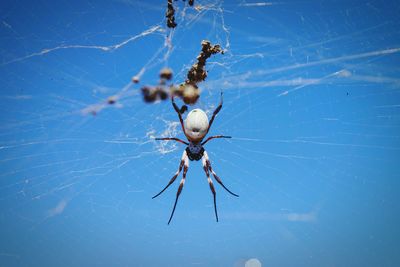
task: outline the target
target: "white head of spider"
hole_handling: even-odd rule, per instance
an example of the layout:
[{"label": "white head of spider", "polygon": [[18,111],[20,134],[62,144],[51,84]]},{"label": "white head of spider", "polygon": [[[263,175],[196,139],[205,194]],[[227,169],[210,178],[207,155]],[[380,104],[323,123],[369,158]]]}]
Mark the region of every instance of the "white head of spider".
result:
[{"label": "white head of spider", "polygon": [[200,109],[195,109],[189,112],[185,121],[184,122],[179,108],[175,103],[173,96],[172,99],[172,104],[174,109],[177,113],[179,118],[183,133],[186,137],[187,141],[182,140],[176,137],[155,138],[158,140],[174,141],[187,145],[183,153],[178,169],[169,182],[160,192],[152,197],[154,198],[158,196],[166,190],[176,179],[183,169],[182,179],[181,179],[176,196],[175,202],[168,223],[170,223],[174,214],[177,203],[185,182],[186,176],[189,166],[189,161],[195,161],[202,160],[203,169],[207,178],[208,183],[213,196],[214,210],[217,223],[218,221],[218,216],[216,204],[216,191],[209,173],[211,173],[215,180],[228,192],[234,196],[238,197],[238,195],[230,191],[223,183],[214,171],[211,165],[208,155],[203,146],[210,140],[218,138],[231,138],[231,136],[219,135],[210,136],[204,142],[203,140],[209,131],[216,116],[221,109],[223,101],[221,91],[221,100],[218,106],[214,111],[210,120],[210,122],[205,112]]}]

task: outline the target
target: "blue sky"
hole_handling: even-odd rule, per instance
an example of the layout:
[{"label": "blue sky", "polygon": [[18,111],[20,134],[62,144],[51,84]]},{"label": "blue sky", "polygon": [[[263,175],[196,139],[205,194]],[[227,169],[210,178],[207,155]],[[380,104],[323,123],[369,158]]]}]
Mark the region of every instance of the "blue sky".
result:
[{"label": "blue sky", "polygon": [[[3,1],[0,5],[0,97],[2,101],[0,116],[0,266],[246,266],[251,266],[249,259],[256,259],[264,266],[399,266],[399,226],[400,75],[399,4],[395,1],[289,1],[281,2],[196,0],[194,8],[181,1],[175,2],[177,27],[173,30],[167,28],[165,19],[166,1],[127,1]],[[183,82],[205,39],[222,46],[226,53],[213,56],[207,63],[208,78],[200,84],[201,94],[199,101],[188,109],[201,108],[210,115],[218,103],[221,89],[224,93],[224,105],[209,133],[231,135],[232,139],[217,139],[205,145],[214,169],[228,187],[241,197],[232,197],[216,183],[219,223],[215,222],[212,197],[200,162],[190,162],[187,179],[171,224],[167,223],[174,201],[179,180],[157,199],[150,198],[164,187],[177,169],[184,145],[168,142],[155,142],[153,137],[172,136],[183,138],[176,113],[168,100],[145,104],[139,91],[142,86],[159,84],[158,72],[165,67],[172,68],[174,85]],[[114,105],[105,104],[110,96],[118,100]],[[140,84],[130,83],[134,75],[140,76]]]}]

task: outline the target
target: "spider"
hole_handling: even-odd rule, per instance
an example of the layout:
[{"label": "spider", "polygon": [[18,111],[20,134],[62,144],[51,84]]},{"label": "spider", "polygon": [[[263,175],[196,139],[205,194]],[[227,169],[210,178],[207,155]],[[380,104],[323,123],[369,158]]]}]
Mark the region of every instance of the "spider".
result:
[{"label": "spider", "polygon": [[218,216],[216,202],[216,192],[212,181],[210,177],[210,172],[211,172],[216,181],[228,192],[232,195],[238,197],[238,195],[232,192],[224,185],[222,181],[217,175],[212,168],[208,155],[203,146],[210,140],[218,138],[231,138],[231,136],[217,135],[208,137],[204,142],[203,140],[210,129],[215,117],[222,108],[223,98],[222,91],[221,94],[221,99],[218,106],[213,113],[210,121],[208,121],[208,117],[204,111],[200,109],[195,109],[190,112],[184,122],[180,111],[174,100],[174,96],[171,97],[173,107],[178,115],[182,129],[188,141],[187,142],[175,137],[155,138],[155,140],[164,140],[175,141],[186,145],[187,146],[182,155],[179,167],[177,171],[168,183],[159,193],[152,197],[153,199],[157,197],[161,194],[172,184],[183,169],[183,176],[177,191],[174,205],[168,223],[169,226],[175,211],[177,203],[185,182],[186,176],[189,166],[189,161],[198,161],[202,158],[202,163],[205,174],[206,174],[210,189],[213,195],[214,208],[216,220],[218,223]]}]

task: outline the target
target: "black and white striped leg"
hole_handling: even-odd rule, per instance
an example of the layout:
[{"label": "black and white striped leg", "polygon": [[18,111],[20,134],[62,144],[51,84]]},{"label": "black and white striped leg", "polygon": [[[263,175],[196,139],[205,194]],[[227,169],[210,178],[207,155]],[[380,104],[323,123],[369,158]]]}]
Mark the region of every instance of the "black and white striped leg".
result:
[{"label": "black and white striped leg", "polygon": [[214,208],[216,219],[217,223],[218,221],[218,216],[216,204],[216,192],[212,181],[210,177],[209,170],[207,163],[207,158],[205,157],[206,153],[207,152],[204,152],[202,160],[203,168],[206,174],[207,178],[210,188],[211,191],[213,195]]},{"label": "black and white striped leg", "polygon": [[155,140],[159,140],[170,141],[176,141],[186,145],[188,145],[190,144],[178,138],[172,137],[162,137],[160,138],[155,138]]},{"label": "black and white striped leg", "polygon": [[225,190],[234,196],[238,197],[240,196],[232,192],[224,185],[222,181],[213,170],[211,166],[210,159],[209,161],[208,155],[206,151],[204,151],[203,158],[204,159],[206,160],[206,165],[207,163],[208,169],[209,169],[216,180]]},{"label": "black and white striped leg", "polygon": [[[202,147],[204,145],[209,141],[216,138],[233,138],[230,136],[216,135],[217,136],[212,136],[207,138],[206,140],[201,143]],[[157,138],[156,139],[157,141]]]},{"label": "black and white striped leg", "polygon": [[179,118],[183,133],[184,133],[186,137],[187,137],[186,133],[183,119],[179,108],[176,104],[174,98],[174,96],[172,96],[171,99],[172,104],[174,109],[178,115],[178,119]]},{"label": "black and white striped leg", "polygon": [[186,151],[184,152],[185,158],[184,156],[183,172],[183,176],[180,182],[177,193],[176,192],[176,197],[172,212],[171,213],[168,223],[168,225],[169,225],[171,221],[175,211],[178,200],[184,185],[186,177],[186,174],[188,170],[189,166],[189,161],[187,156]]},{"label": "black and white striped leg", "polygon": [[187,156],[186,150],[184,150],[179,167],[177,171],[166,186],[162,189],[159,193],[152,197],[153,199],[160,195],[162,193],[175,181],[177,177],[180,173],[184,164],[188,157]]},{"label": "black and white striped leg", "polygon": [[208,133],[215,118],[218,113],[221,109],[223,104],[223,93],[221,90],[221,99],[219,104],[216,109],[215,109],[209,122],[209,127],[208,125],[207,133]]}]

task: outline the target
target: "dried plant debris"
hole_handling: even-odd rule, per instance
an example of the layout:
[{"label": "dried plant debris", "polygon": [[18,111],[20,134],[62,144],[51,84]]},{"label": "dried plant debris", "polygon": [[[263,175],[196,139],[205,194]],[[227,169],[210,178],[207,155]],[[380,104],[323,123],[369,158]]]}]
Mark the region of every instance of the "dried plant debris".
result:
[{"label": "dried plant debris", "polygon": [[185,104],[195,104],[200,96],[200,90],[196,87],[193,86],[189,84],[184,86],[183,97],[182,97]]},{"label": "dried plant debris", "polygon": [[172,79],[172,74],[173,76],[172,70],[168,68],[163,68],[160,72],[160,79],[167,80],[168,80],[168,81]]},{"label": "dried plant debris", "polygon": [[172,87],[172,85],[168,86],[166,85],[167,81],[169,81],[172,79],[173,73],[171,69],[167,68],[163,68],[160,72],[159,77],[160,75],[160,80],[158,85],[154,87],[150,86],[145,86],[141,88],[142,94],[145,102],[151,103],[157,100],[163,100],[167,99],[169,95],[169,91],[167,87]]},{"label": "dried plant debris", "polygon": [[207,76],[207,72],[205,69],[206,62],[208,58],[209,58],[214,54],[220,53],[223,54],[224,52],[219,44],[213,45],[207,40],[203,40],[201,44],[202,45],[202,49],[200,53],[197,58],[197,63],[193,64],[191,68],[187,74],[187,79],[184,83],[179,86],[183,88],[182,97],[184,102],[187,104],[192,104],[196,103],[200,95],[200,91],[197,84],[205,80]]},{"label": "dried plant debris", "polygon": [[167,26],[170,28],[174,28],[178,25],[175,22],[175,10],[172,3],[172,0],[168,0],[167,7],[166,17],[167,19]]},{"label": "dried plant debris", "polygon": [[165,90],[163,87],[156,86],[156,87],[145,86],[141,88],[144,99],[144,101],[150,103],[160,99],[161,100],[165,100],[168,98],[169,94]]},{"label": "dried plant debris", "polygon": [[170,94],[174,96],[182,98],[185,104],[195,104],[200,96],[200,89],[189,84],[182,84],[178,86],[171,86],[170,89]]},{"label": "dried plant debris", "polygon": [[200,96],[200,90],[192,85],[183,83],[178,86],[170,85],[169,89],[171,97],[172,96],[182,98],[185,104],[195,104]]},{"label": "dried plant debris", "polygon": [[132,78],[132,82],[135,83],[139,83],[140,80],[138,76],[133,76]]},{"label": "dried plant debris", "polygon": [[[174,28],[178,25],[177,24],[175,21],[175,10],[173,5],[173,1],[171,0],[167,0],[167,12],[166,10],[167,26],[170,28]],[[194,4],[194,0],[189,0],[188,2],[190,6],[193,6]],[[174,0],[176,1],[178,0]],[[186,0],[182,0],[184,1]]]},{"label": "dried plant debris", "polygon": [[121,94],[118,94],[110,96],[107,99],[99,103],[91,105],[81,110],[81,113],[84,115],[91,114],[94,116],[104,109],[109,106],[113,106],[117,108],[123,107],[122,106],[122,104],[118,102],[122,96]]},{"label": "dried plant debris", "polygon": [[191,105],[196,103],[200,96],[200,90],[197,83],[204,81],[207,76],[207,72],[205,68],[206,62],[213,54],[219,53],[224,54],[222,49],[219,44],[213,45],[208,40],[203,40],[201,44],[202,45],[202,49],[200,53],[197,57],[197,61],[187,73],[187,78],[184,83],[183,83],[178,86],[172,85],[174,84],[167,85],[168,81],[172,80],[173,73],[171,69],[167,68],[163,68],[160,72],[159,76],[160,78],[159,84],[155,87],[147,86],[142,87],[142,94],[144,98],[144,101],[150,103],[159,100],[163,100],[167,99],[169,95],[179,97],[183,100],[185,104],[189,104]]},{"label": "dried plant debris", "polygon": [[207,76],[207,72],[205,69],[206,61],[211,55],[219,53],[223,54],[223,50],[221,48],[219,44],[213,45],[207,40],[203,40],[201,44],[202,46],[202,50],[198,57],[197,58],[197,63],[193,64],[187,75],[187,79],[184,84],[190,84],[196,87],[197,83],[198,83],[205,80]]},{"label": "dried plant debris", "polygon": [[110,105],[112,105],[116,103],[118,98],[115,96],[111,96],[107,99],[107,103]]},{"label": "dried plant debris", "polygon": [[[189,0],[188,2],[190,6],[193,6],[194,4],[194,0]],[[184,0],[183,0],[184,2],[186,1]]]}]

